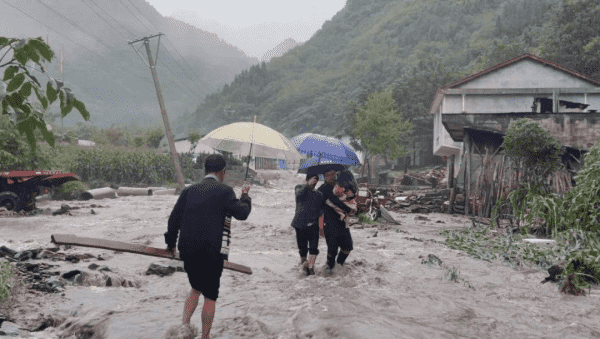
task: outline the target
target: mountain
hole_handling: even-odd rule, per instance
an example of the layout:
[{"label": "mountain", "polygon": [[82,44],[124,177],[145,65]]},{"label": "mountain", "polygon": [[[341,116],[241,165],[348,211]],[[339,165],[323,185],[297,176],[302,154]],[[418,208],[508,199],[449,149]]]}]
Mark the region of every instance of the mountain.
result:
[{"label": "mountain", "polygon": [[274,48],[270,50],[261,56],[260,60],[266,62],[270,61],[273,58],[283,56],[287,52],[297,46],[303,45],[297,42],[293,38],[288,38],[279,44]]},{"label": "mountain", "polygon": [[[259,62],[257,58],[250,58],[242,51],[219,38],[216,34],[207,32],[172,18],[163,16],[144,0],[114,1],[110,0],[81,1],[77,0],[43,0],[22,2],[0,2],[0,36],[24,38],[41,36],[47,40],[57,57],[49,66],[49,76],[61,79],[59,56],[61,47],[64,48],[64,72],[65,86],[70,87],[78,98],[86,104],[95,125],[108,126],[113,124],[132,123],[138,125],[162,123],[156,92],[150,70],[146,64],[147,54],[142,41],[129,46],[128,41],[161,33],[156,68],[166,108],[172,122],[197,108],[204,96],[217,90],[234,79],[236,74]],[[64,121],[65,127],[84,120],[76,113],[71,113]],[[149,39],[153,58],[156,58],[158,38]],[[132,46],[139,51],[145,61],[141,60]],[[50,109],[58,112],[58,106]]]},{"label": "mountain", "polygon": [[289,137],[306,132],[320,133],[334,136],[346,132],[353,102],[359,106],[365,101],[367,92],[393,86],[396,103],[405,117],[414,122],[422,135],[432,134],[433,122],[428,110],[437,88],[474,72],[527,52],[536,53],[544,40],[544,30],[559,0],[374,0],[370,1],[348,0],[344,8],[322,26],[309,40],[265,64],[252,66],[235,76],[234,80],[218,91],[207,96],[200,107],[183,120],[187,126],[206,132],[213,128],[236,121],[250,121],[253,115],[258,115],[258,121],[280,131]]}]

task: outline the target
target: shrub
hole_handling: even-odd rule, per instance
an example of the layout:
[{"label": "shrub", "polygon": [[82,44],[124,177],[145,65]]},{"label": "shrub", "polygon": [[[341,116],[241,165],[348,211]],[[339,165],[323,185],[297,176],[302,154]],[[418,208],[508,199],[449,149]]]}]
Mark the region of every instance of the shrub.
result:
[{"label": "shrub", "polygon": [[8,299],[10,292],[12,286],[13,274],[12,266],[7,262],[0,262],[0,303],[5,303]]},{"label": "shrub", "polygon": [[80,181],[71,181],[61,185],[55,192],[54,197],[55,199],[64,200],[73,200],[79,198],[80,194],[87,189],[84,183]]}]

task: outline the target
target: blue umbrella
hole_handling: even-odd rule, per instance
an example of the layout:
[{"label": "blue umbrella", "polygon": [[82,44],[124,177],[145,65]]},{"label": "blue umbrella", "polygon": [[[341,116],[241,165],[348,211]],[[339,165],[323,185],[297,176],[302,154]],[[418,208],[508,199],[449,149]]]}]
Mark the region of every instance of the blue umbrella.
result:
[{"label": "blue umbrella", "polygon": [[332,169],[336,171],[342,171],[346,169],[347,165],[335,163],[331,160],[325,159],[320,159],[317,157],[311,157],[299,166],[298,173],[306,173],[310,167],[311,172],[317,174],[323,174],[326,169]]},{"label": "blue umbrella", "polygon": [[356,165],[360,164],[360,161],[354,150],[338,139],[332,137],[311,133],[303,133],[291,139],[292,142],[296,147],[300,153],[306,154],[321,160],[329,160],[334,163],[346,165]]}]

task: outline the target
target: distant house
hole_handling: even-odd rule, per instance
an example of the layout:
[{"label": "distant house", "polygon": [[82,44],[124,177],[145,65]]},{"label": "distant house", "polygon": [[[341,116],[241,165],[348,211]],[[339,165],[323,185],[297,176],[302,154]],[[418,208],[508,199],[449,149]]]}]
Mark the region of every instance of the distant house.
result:
[{"label": "distant house", "polygon": [[[433,148],[434,154],[446,157],[448,166],[448,187],[458,186],[466,196],[465,213],[469,214],[475,209],[481,216],[489,216],[490,206],[505,187],[503,183],[511,174],[498,171],[504,167],[504,159],[500,145],[511,121],[526,118],[534,120],[567,147],[567,154],[563,160],[572,174],[583,162],[582,154],[592,146],[600,136],[600,82],[562,66],[529,54],[523,55],[466,77],[438,89],[430,108],[430,113],[435,115]],[[487,177],[498,179],[484,182]]]},{"label": "distant house", "polygon": [[[174,140],[177,153],[185,153],[190,152],[192,147],[191,142],[187,139],[189,139],[189,133],[179,133],[174,136]],[[211,147],[207,146],[202,143],[198,143],[197,147],[195,148],[194,153],[216,153],[217,151]],[[159,144],[159,148],[165,151],[169,152],[169,146],[166,135],[161,140]]]}]

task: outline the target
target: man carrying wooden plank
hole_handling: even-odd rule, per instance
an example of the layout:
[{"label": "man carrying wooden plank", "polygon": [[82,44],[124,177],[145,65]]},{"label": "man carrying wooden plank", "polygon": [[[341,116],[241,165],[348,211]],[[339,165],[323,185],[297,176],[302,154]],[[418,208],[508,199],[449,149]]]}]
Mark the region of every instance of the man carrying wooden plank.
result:
[{"label": "man carrying wooden plank", "polygon": [[246,220],[251,211],[251,199],[248,194],[250,188],[248,184],[244,182],[241,198],[237,199],[232,188],[224,183],[226,161],[221,154],[214,154],[207,157],[205,164],[205,178],[199,183],[190,186],[183,190],[168,220],[168,230],[165,234],[165,241],[167,245],[167,250],[174,253],[177,240],[179,234],[178,250],[192,288],[186,300],[183,313],[183,324],[188,325],[197,306],[200,295],[204,294],[204,302],[202,314],[202,339],[208,339],[215,312],[215,305],[218,295],[223,266],[228,254],[229,232],[228,226],[232,217],[241,220]]}]

